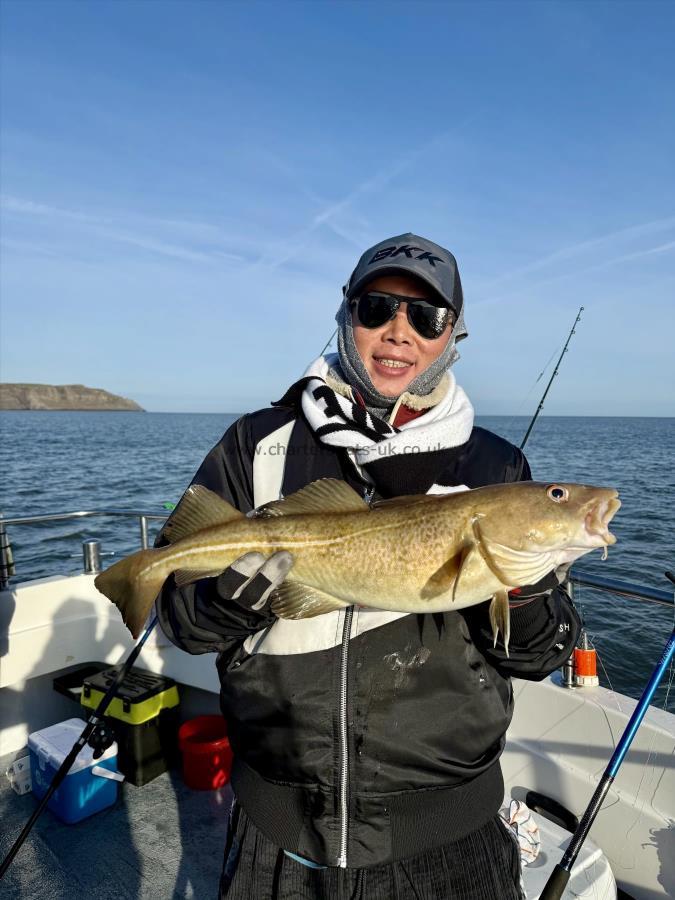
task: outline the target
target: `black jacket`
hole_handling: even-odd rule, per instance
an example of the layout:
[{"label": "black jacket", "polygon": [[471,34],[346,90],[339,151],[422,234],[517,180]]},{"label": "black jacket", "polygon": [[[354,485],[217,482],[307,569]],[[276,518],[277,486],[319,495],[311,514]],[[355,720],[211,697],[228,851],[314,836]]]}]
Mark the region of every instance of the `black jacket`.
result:
[{"label": "black jacket", "polygon": [[[222,707],[235,756],[232,781],[237,798],[260,830],[279,846],[322,864],[361,867],[404,858],[456,839],[483,825],[501,807],[503,784],[499,760],[514,707],[510,676],[539,680],[562,664],[574,647],[580,622],[567,596],[553,577],[535,598],[512,609],[509,658],[499,644],[494,649],[486,603],[459,611],[424,615],[404,615],[354,607],[306,620],[278,620],[270,613],[258,613],[218,596],[213,578],[178,589],[170,577],[157,604],[161,626],[174,643],[191,653],[218,652]],[[365,486],[345,453],[317,441],[290,394],[277,406],[239,418],[210,452],[192,481],[214,490],[242,511],[253,509],[257,480],[268,465],[278,467],[280,494],[287,495],[320,477],[342,478],[363,494]],[[530,479],[530,469],[522,452],[498,436],[476,426],[467,443],[443,457],[441,484],[481,485]],[[406,494],[402,483],[389,487]]]}]

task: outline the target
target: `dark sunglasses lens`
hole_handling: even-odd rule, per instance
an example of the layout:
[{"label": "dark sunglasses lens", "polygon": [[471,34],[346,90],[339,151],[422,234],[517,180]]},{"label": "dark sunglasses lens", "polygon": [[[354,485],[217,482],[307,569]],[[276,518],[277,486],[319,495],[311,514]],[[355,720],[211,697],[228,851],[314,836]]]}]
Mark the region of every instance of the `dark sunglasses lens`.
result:
[{"label": "dark sunglasses lens", "polygon": [[446,330],[450,315],[450,310],[446,307],[437,307],[422,301],[408,304],[408,317],[412,325],[421,336],[427,339],[433,339],[439,337]]},{"label": "dark sunglasses lens", "polygon": [[360,296],[357,307],[357,315],[362,325],[368,328],[374,328],[379,327],[392,318],[398,308],[398,304],[395,299],[388,295],[374,292],[371,292]]}]

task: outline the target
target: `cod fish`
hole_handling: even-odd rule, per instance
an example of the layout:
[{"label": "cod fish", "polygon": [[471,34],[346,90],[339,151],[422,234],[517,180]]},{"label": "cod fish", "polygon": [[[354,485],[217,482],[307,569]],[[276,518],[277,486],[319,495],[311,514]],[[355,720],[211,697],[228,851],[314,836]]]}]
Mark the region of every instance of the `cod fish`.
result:
[{"label": "cod fish", "polygon": [[508,652],[509,624],[508,590],[535,583],[551,570],[594,549],[616,543],[607,526],[621,504],[614,489],[573,484],[523,482],[490,486],[448,494],[406,496],[367,504],[350,486],[336,479],[322,479],[281,500],[268,503],[247,517],[204,486],[190,486],[162,532],[169,546],[138,551],[113,565],[94,579],[97,589],[117,605],[132,636],[137,637],[166,578],[173,572],[177,586],[218,575],[237,558],[251,551],[267,554],[286,549],[295,561],[284,583],[271,594],[271,608],[278,617],[294,619],[310,617],[355,604],[387,610],[420,613],[456,610],[491,599],[490,617],[495,639],[500,630]]}]

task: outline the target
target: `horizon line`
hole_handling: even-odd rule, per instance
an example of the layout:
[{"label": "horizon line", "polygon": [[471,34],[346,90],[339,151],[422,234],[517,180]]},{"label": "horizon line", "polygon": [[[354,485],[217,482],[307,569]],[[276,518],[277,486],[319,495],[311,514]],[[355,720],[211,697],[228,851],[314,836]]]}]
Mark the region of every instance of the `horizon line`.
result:
[{"label": "horizon line", "polygon": [[[161,410],[141,409],[137,410],[121,409],[0,409],[0,413],[28,412],[33,413],[61,413],[65,412],[98,413],[108,413],[112,414],[127,413],[137,414],[141,413],[167,415],[205,415],[241,417],[257,410],[249,410],[242,412],[207,411],[201,410]],[[537,418],[558,418],[641,419],[675,419],[675,414],[671,415],[645,414],[603,415],[587,413],[577,414],[540,414]],[[530,415],[519,413],[477,413],[475,418],[532,419]]]}]

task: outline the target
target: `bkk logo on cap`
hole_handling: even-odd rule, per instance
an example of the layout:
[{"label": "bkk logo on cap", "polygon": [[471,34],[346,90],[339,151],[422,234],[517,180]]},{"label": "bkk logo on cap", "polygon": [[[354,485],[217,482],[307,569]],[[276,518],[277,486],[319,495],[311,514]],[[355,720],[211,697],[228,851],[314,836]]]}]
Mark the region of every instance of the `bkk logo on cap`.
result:
[{"label": "bkk logo on cap", "polygon": [[[436,262],[444,263],[444,260],[428,251],[424,251],[423,248],[405,244],[398,247],[396,246],[385,247],[376,252],[369,261],[368,265],[388,257],[393,258],[403,253],[408,258],[428,262],[434,269],[436,266]],[[419,255],[413,256],[418,251]]]}]

